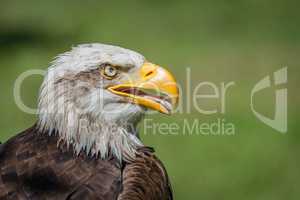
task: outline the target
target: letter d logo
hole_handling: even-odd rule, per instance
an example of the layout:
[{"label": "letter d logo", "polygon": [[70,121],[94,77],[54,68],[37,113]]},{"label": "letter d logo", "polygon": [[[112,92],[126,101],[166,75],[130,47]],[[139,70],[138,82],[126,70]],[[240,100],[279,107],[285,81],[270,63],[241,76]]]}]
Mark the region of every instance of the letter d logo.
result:
[{"label": "letter d logo", "polygon": [[[259,91],[266,88],[271,87],[271,83],[270,76],[267,76],[258,82],[252,90],[251,93],[251,109],[256,117],[264,123],[278,131],[282,133],[286,133],[287,131],[287,88],[281,89],[276,90],[275,97],[276,95],[276,101],[275,114],[274,119],[267,118],[267,117],[259,113],[254,109],[253,100],[254,94]],[[287,83],[287,67],[286,67],[274,72],[274,82],[275,86],[285,84]]]}]

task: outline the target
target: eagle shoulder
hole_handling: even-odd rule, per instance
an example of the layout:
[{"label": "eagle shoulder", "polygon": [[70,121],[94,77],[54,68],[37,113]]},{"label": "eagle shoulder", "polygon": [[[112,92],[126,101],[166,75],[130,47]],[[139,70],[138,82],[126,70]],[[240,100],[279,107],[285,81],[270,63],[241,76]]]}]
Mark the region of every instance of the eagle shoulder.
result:
[{"label": "eagle shoulder", "polygon": [[138,150],[138,154],[134,162],[125,165],[122,176],[123,182],[123,189],[121,193],[118,198],[118,200],[155,200],[173,200],[172,190],[168,176],[166,171],[162,163],[154,154],[154,150],[148,147],[144,147]]},{"label": "eagle shoulder", "polygon": [[116,160],[112,158],[104,160],[87,157],[84,153],[77,155],[73,152],[72,148],[58,148],[57,145],[58,138],[55,136],[48,136],[40,132],[34,127],[19,134],[7,141],[0,157],[0,199],[33,199],[62,200],[68,199],[72,200],[90,199],[116,199],[121,190],[121,169]]}]

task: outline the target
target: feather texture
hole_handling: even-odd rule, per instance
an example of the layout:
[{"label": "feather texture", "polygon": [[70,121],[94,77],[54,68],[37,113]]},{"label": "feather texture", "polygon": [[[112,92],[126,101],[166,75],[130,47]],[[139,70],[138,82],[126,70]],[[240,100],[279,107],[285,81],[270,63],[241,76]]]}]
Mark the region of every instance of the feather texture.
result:
[{"label": "feather texture", "polygon": [[149,148],[142,148],[137,150],[136,158],[130,163],[124,162],[120,164],[113,156],[109,156],[104,160],[94,157],[90,157],[84,153],[76,154],[71,146],[63,145],[58,146],[58,137],[54,135],[49,136],[40,132],[35,126],[7,141],[0,157],[0,200],[9,199],[19,200],[28,199],[32,200],[36,199],[41,200],[81,200],[85,199],[94,200],[110,200],[114,199],[123,200],[133,200],[137,199],[150,200],[163,200],[172,199],[172,194],[171,189],[166,172],[162,164],[155,156],[153,151]]}]

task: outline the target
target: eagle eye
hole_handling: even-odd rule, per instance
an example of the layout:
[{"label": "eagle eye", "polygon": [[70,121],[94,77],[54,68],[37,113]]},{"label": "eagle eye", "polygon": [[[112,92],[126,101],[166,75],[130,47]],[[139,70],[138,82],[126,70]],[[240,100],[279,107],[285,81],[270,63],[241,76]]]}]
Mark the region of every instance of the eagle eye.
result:
[{"label": "eagle eye", "polygon": [[118,74],[119,72],[117,68],[113,66],[109,65],[105,65],[102,69],[103,70],[101,72],[103,76],[109,79],[111,79],[115,78]]}]

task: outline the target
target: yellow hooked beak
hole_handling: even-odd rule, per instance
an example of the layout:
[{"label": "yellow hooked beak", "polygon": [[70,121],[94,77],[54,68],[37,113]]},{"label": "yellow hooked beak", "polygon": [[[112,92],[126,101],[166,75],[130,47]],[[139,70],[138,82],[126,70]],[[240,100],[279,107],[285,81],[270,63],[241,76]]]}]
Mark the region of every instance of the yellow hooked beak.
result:
[{"label": "yellow hooked beak", "polygon": [[172,110],[177,106],[179,94],[176,82],[173,76],[168,71],[163,68],[151,63],[147,62],[139,69],[138,72],[129,77],[127,81],[121,84],[113,86],[108,88],[109,91],[115,94],[122,96],[127,97],[128,101],[166,114],[170,114]]}]

